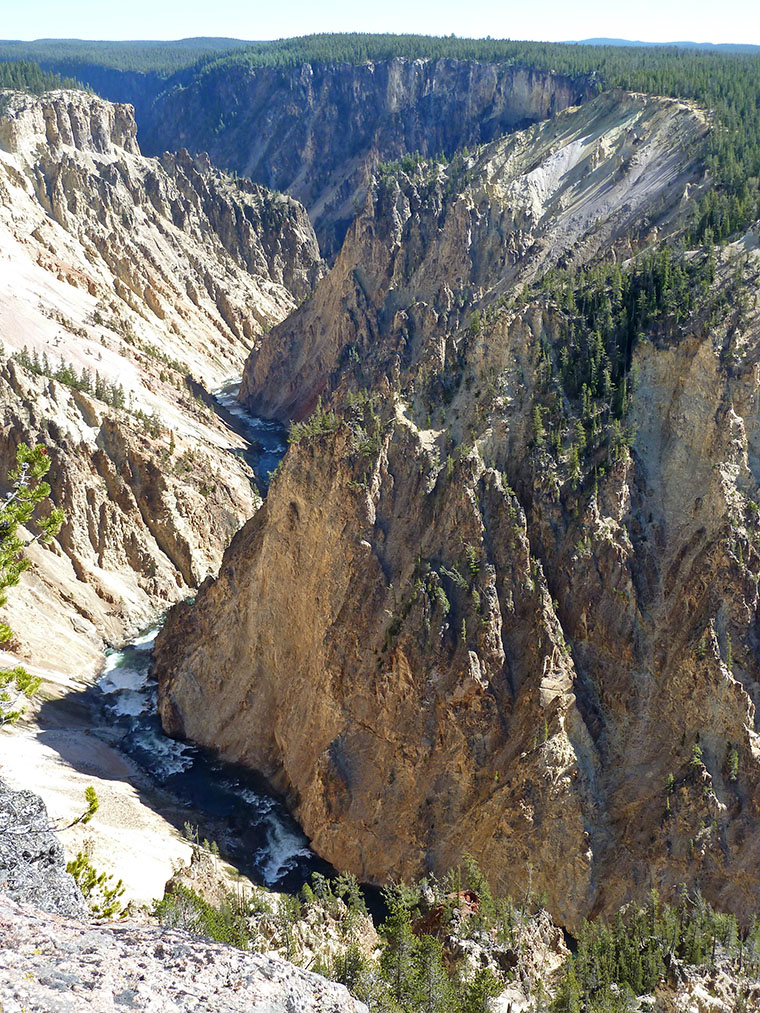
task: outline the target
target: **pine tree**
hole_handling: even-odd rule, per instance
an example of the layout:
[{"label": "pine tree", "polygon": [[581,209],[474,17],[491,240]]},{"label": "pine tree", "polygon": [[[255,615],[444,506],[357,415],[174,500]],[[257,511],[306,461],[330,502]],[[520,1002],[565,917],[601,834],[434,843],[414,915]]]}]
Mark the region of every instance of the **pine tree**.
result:
[{"label": "pine tree", "polygon": [[539,450],[543,449],[545,445],[545,429],[543,424],[542,411],[540,405],[535,405],[533,412],[533,434],[535,447]]},{"label": "pine tree", "polygon": [[423,935],[417,943],[414,956],[414,994],[413,1007],[416,1013],[454,1013],[457,1005],[455,992],[448,973],[443,963],[443,952],[441,943],[430,935]]},{"label": "pine tree", "polygon": [[[463,985],[460,1003],[461,1013],[489,1013],[491,1008],[490,999],[500,994],[504,986],[489,968],[480,968],[471,979]],[[573,1009],[568,1013],[580,1013],[580,1005],[577,1011]]]},{"label": "pine tree", "polygon": [[[16,451],[16,465],[8,477],[9,490],[0,506],[0,607],[7,602],[7,589],[17,585],[23,572],[29,567],[30,563],[23,550],[34,541],[49,542],[56,535],[65,518],[61,510],[53,509],[45,516],[37,513],[37,508],[50,496],[50,486],[43,480],[51,464],[44,446],[31,447],[21,442]],[[42,680],[31,676],[21,666],[0,671],[0,727],[17,720],[25,708],[26,700],[31,699],[39,688]],[[0,644],[8,642],[12,637],[12,632],[7,623],[0,622]],[[18,535],[18,527],[32,529],[31,537],[26,542]]]},{"label": "pine tree", "polygon": [[576,974],[575,961],[570,957],[566,964],[565,972],[561,980],[551,1007],[552,1013],[582,1013],[582,991]]},{"label": "pine tree", "polygon": [[380,928],[380,934],[385,946],[381,959],[381,967],[385,978],[395,1001],[402,1004],[408,1002],[415,995],[416,975],[415,959],[416,949],[416,940],[412,930],[408,908],[398,904]]}]

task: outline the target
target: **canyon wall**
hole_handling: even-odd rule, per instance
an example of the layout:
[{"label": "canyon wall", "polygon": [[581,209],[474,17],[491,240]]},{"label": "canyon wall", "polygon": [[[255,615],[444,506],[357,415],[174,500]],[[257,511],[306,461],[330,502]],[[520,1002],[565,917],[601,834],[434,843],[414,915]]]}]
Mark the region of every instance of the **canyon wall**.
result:
[{"label": "canyon wall", "polygon": [[[4,345],[0,370],[0,475],[6,476],[20,441],[41,443],[48,449],[53,502],[67,513],[61,534],[51,547],[30,546],[34,565],[8,603],[8,619],[18,638],[12,646],[16,657],[42,672],[88,671],[100,664],[103,642],[118,642],[215,570],[232,535],[260,502],[243,454],[247,446],[196,395],[240,373],[244,359],[268,328],[285,317],[309,292],[324,271],[314,233],[304,209],[291,198],[272,194],[250,181],[237,182],[212,169],[207,159],[181,153],[151,160],[140,155],[132,110],[81,92],[58,92],[38,97],[7,92],[0,95],[0,336]],[[53,632],[59,649],[49,650]]]},{"label": "canyon wall", "polygon": [[477,154],[457,157],[447,169],[432,163],[419,170],[411,187],[398,182],[409,178],[402,172],[380,174],[333,268],[310,300],[296,311],[253,352],[246,364],[240,398],[252,412],[266,416],[298,419],[309,413],[321,394],[326,397],[352,362],[360,384],[371,386],[380,377],[425,371],[441,352],[445,333],[465,325],[474,310],[494,304],[552,268],[567,268],[611,253],[619,260],[633,253],[632,241],[645,244],[683,225],[683,218],[698,190],[699,172],[693,156],[706,129],[703,116],[685,103],[612,92],[526,130],[493,142]]},{"label": "canyon wall", "polygon": [[[609,912],[656,887],[667,896],[683,881],[746,918],[757,908],[760,763],[757,738],[758,386],[760,319],[749,293],[758,280],[757,235],[726,251],[694,292],[685,315],[667,307],[632,338],[618,383],[628,399],[622,423],[572,399],[556,376],[571,369],[569,321],[577,318],[543,285],[563,276],[581,301],[583,264],[623,264],[657,237],[682,231],[689,200],[702,184],[703,115],[683,102],[620,94],[600,98],[443,168],[431,164],[380,178],[330,274],[301,309],[271,334],[248,362],[242,395],[253,409],[303,419],[264,506],[229,545],[218,578],[204,583],[195,604],[176,607],[155,647],[164,728],[261,770],[289,797],[315,849],[337,865],[375,882],[445,870],[469,851],[502,892],[545,891],[554,917],[575,932],[584,916]],[[684,259],[683,272],[705,263],[703,250]]]},{"label": "canyon wall", "polygon": [[348,227],[363,202],[372,174],[379,162],[399,158],[409,152],[449,156],[462,147],[476,145],[531,122],[542,120],[588,96],[587,82],[528,68],[453,59],[417,60],[397,59],[359,64],[305,64],[295,67],[248,67],[244,63],[224,62],[187,74],[159,95],[140,123],[142,144],[156,155],[168,147],[208,152],[215,164],[244,174],[267,186],[290,193],[307,207],[327,256],[335,256]]}]

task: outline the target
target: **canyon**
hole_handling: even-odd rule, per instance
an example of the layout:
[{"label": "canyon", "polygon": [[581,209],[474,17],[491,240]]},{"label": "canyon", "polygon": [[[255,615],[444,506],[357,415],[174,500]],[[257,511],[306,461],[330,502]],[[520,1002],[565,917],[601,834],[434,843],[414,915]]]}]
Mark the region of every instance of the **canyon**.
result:
[{"label": "canyon", "polygon": [[161,892],[175,862],[186,859],[190,848],[170,821],[175,806],[159,804],[144,773],[97,730],[101,723],[88,714],[87,691],[103,673],[106,653],[135,637],[217,568],[231,536],[261,504],[262,448],[210,394],[241,373],[246,355],[266,330],[289,313],[325,271],[314,232],[304,209],[292,199],[223,175],[205,159],[181,153],[156,160],[141,156],[132,109],[77,90],[36,95],[0,93],[0,473],[4,483],[20,443],[43,445],[50,461],[51,500],[66,514],[63,528],[50,546],[34,542],[24,550],[31,564],[2,611],[15,636],[2,653],[3,668],[21,664],[43,684],[26,722],[0,741],[2,774],[14,787],[40,790],[56,819],[73,820],[88,784],[96,785],[102,808],[96,835],[79,826],[68,835],[69,859],[88,844],[99,867],[124,879],[130,899],[147,904]]},{"label": "canyon", "polygon": [[299,60],[279,66],[257,66],[226,52],[216,61],[208,51],[194,63],[191,50],[169,61],[187,63],[172,73],[159,73],[154,59],[143,72],[122,69],[118,58],[100,65],[76,43],[54,56],[44,43],[25,48],[46,68],[91,84],[104,98],[135,105],[141,149],[151,156],[182,149],[209,155],[214,165],[295,197],[308,209],[324,255],[332,262],[380,164],[413,152],[447,159],[466,146],[472,147],[530,123],[543,120],[590,97],[595,89],[588,75],[551,72],[524,65],[456,58],[416,59],[397,57],[361,61]]},{"label": "canyon", "polygon": [[[21,441],[45,447],[51,501],[66,517],[55,540],[24,547],[31,564],[2,610],[15,635],[1,658],[42,678],[41,698],[0,744],[0,767],[10,788],[36,788],[61,822],[75,817],[89,782],[102,797],[100,829],[75,825],[64,842],[69,858],[82,849],[125,880],[133,908],[188,885],[214,905],[225,890],[194,875],[203,848],[177,834],[189,801],[168,783],[199,756],[224,854],[250,850],[257,871],[274,864],[222,822],[236,790],[240,817],[286,801],[314,852],[286,812],[289,851],[375,886],[416,882],[420,936],[450,908],[479,915],[489,893],[516,898],[532,939],[505,956],[494,926],[441,941],[450,964],[493,970],[504,989],[492,1009],[524,1010],[558,988],[574,938],[654,897],[733,913],[751,964],[760,889],[760,644],[757,637],[760,560],[760,225],[756,221],[719,246],[695,215],[715,189],[715,113],[691,100],[602,85],[594,75],[451,57],[254,62],[207,55],[171,76],[101,68],[103,84],[139,108],[73,88],[36,95],[0,90],[0,476],[10,472]],[[21,1004],[30,974],[43,1004],[64,979],[84,996],[97,987],[81,959],[91,944],[109,967],[108,994],[179,1010],[216,994],[220,1008],[366,1008],[319,977],[275,961],[284,953],[329,971],[315,938],[349,938],[320,908],[304,890],[297,929],[260,958],[143,923],[89,929],[77,897],[41,915],[22,897],[0,898],[5,949],[42,943],[0,995]],[[710,976],[671,962],[647,1009],[729,1011],[745,951],[714,937]],[[464,859],[482,870],[481,898],[443,884]],[[135,761],[135,748],[169,758],[165,783]],[[364,914],[363,955],[379,969],[381,940]],[[247,916],[257,926],[292,908],[281,895]],[[290,437],[270,455],[250,422]]]},{"label": "canyon", "polygon": [[155,154],[169,146],[208,151],[214,163],[251,177],[266,186],[292,194],[307,207],[325,254],[334,259],[379,164],[410,153],[450,157],[462,147],[475,146],[528,123],[543,120],[588,96],[588,82],[528,68],[452,59],[414,60],[398,58],[360,64],[305,64],[291,68],[212,65],[167,86],[156,96],[144,120],[145,148]]}]

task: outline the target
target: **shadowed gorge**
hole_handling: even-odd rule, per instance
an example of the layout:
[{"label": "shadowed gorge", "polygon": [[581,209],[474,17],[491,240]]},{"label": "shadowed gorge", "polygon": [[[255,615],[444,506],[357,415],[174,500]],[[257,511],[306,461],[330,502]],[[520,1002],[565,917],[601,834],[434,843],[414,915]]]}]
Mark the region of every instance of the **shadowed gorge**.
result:
[{"label": "shadowed gorge", "polygon": [[342,63],[306,65],[290,68],[213,65],[185,85],[170,90],[155,103],[144,143],[155,152],[170,139],[172,146],[208,151],[215,163],[292,194],[307,206],[326,254],[335,256],[378,165],[411,152],[449,157],[461,147],[473,146],[529,122],[544,119],[586,97],[585,81],[528,69],[445,59],[422,61],[394,59],[354,66]]}]

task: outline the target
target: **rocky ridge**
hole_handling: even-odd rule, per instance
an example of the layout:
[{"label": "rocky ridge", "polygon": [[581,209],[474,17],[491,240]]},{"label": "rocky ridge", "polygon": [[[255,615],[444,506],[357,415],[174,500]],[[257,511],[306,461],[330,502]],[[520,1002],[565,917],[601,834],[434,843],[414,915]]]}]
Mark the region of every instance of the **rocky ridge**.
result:
[{"label": "rocky ridge", "polygon": [[136,126],[130,106],[114,105],[81,92],[61,92],[39,97],[5,92],[0,130],[3,179],[4,230],[24,246],[31,259],[74,288],[95,296],[107,293],[158,329],[166,356],[181,352],[190,365],[210,370],[210,379],[225,378],[239,361],[241,345],[249,344],[308,294],[323,270],[309,218],[295,201],[245,181],[235,181],[211,168],[207,157],[181,153],[158,160],[142,158],[136,140]]},{"label": "rocky ridge", "polygon": [[349,996],[345,988],[273,956],[256,955],[142,922],[92,922],[84,899],[71,875],[65,871],[63,852],[41,799],[30,792],[11,792],[0,781],[0,1001],[4,1010],[19,1013],[23,1010],[68,1011],[112,1009],[116,1007],[147,1008],[165,1013],[211,1007],[229,1013],[253,1010],[288,1013],[294,1009],[319,1013],[366,1013],[366,1007]]},{"label": "rocky ridge", "polygon": [[[728,250],[691,315],[648,325],[633,346],[625,430],[614,428],[580,460],[569,396],[550,379],[567,349],[567,311],[534,285],[552,266],[567,270],[602,256],[622,262],[683,223],[684,206],[700,181],[699,146],[705,119],[686,103],[635,96],[602,96],[596,101],[491,147],[445,172],[431,165],[378,182],[331,272],[304,307],[270,336],[248,364],[243,393],[249,405],[279,417],[305,417],[262,510],[233,539],[216,580],[205,583],[195,605],[175,608],[156,648],[163,727],[264,771],[289,797],[316,850],[339,866],[373,881],[445,870],[470,851],[502,894],[544,889],[554,918],[575,931],[584,916],[611,912],[655,886],[666,896],[682,881],[747,919],[758,906],[758,780],[756,611],[756,375],[760,321],[744,293],[758,283],[757,236]],[[541,421],[560,430],[553,453]]]},{"label": "rocky ridge", "polygon": [[[19,440],[44,443],[50,453],[52,497],[68,518],[53,549],[31,548],[34,566],[9,604],[9,620],[18,637],[14,651],[26,664],[59,680],[75,669],[84,677],[101,663],[103,641],[116,643],[213,571],[231,535],[260,502],[242,453],[246,444],[196,397],[240,372],[242,361],[261,336],[307,295],[323,270],[315,237],[304,209],[290,198],[271,194],[249,181],[237,182],[212,169],[207,158],[181,153],[148,160],[139,153],[132,110],[81,92],[58,92],[38,97],[4,92],[0,119],[0,325],[5,357],[0,385],[2,473],[12,464]],[[61,650],[52,658],[48,647],[53,630]],[[26,348],[26,367],[17,357]]]},{"label": "rocky ridge", "polygon": [[81,1011],[120,1007],[149,1009],[166,1013],[212,1008],[220,1013],[247,1013],[252,1010],[270,1013],[290,1013],[295,1009],[309,1013],[365,1013],[367,1007],[351,998],[344,987],[279,959],[247,953],[180,932],[126,923],[91,925],[56,915],[45,915],[18,905],[0,893],[0,1000],[8,1013],[20,1013],[21,1009]]}]

